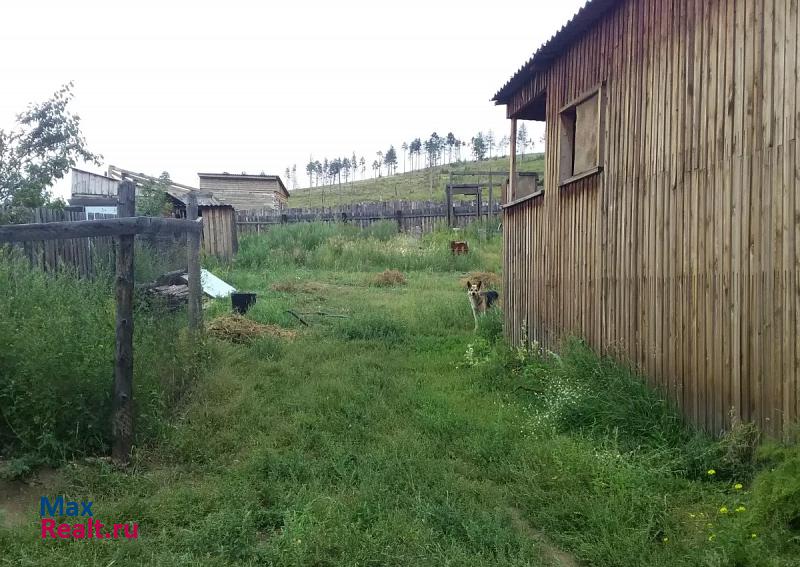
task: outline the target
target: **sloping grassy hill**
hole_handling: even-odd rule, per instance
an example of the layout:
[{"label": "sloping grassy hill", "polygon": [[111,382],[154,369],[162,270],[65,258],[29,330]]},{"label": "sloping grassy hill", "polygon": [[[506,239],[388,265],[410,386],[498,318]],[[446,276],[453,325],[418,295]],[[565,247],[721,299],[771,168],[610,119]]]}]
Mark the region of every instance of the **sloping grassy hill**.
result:
[{"label": "sloping grassy hill", "polygon": [[[445,201],[445,186],[448,181],[450,172],[479,171],[488,171],[497,172],[493,179],[494,183],[504,183],[508,173],[508,157],[488,160],[456,163],[436,167],[433,173],[433,188],[431,192],[431,173],[429,168],[406,173],[392,175],[323,187],[301,188],[290,192],[289,206],[294,208],[307,207],[333,206],[358,202],[400,200],[426,200]],[[524,172],[532,171],[544,173],[544,154],[532,154],[518,160],[518,170]],[[462,177],[456,181],[466,183],[478,182],[476,177],[467,178]],[[488,176],[480,179],[488,181]]]}]

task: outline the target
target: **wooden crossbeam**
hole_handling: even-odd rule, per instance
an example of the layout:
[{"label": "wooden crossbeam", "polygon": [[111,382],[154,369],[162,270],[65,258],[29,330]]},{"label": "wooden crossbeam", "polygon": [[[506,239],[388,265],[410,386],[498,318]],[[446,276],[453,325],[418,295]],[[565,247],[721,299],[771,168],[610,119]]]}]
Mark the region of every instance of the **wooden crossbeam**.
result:
[{"label": "wooden crossbeam", "polygon": [[73,238],[111,236],[121,236],[141,234],[171,234],[200,233],[202,229],[202,219],[194,220],[147,217],[126,217],[123,218],[29,224],[9,225],[0,226],[0,242],[12,242],[68,239]]}]

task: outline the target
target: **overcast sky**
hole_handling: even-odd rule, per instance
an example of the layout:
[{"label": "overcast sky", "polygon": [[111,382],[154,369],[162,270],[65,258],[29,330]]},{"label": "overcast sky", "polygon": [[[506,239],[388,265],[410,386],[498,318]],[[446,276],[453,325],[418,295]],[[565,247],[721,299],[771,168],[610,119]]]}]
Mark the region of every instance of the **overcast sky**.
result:
[{"label": "overcast sky", "polygon": [[[196,186],[199,170],[283,174],[286,167],[296,163],[301,186],[308,185],[304,167],[310,158],[364,155],[371,164],[376,152],[412,139],[450,131],[466,141],[479,130],[493,129],[499,138],[509,130],[503,107],[494,107],[489,99],[532,54],[576,12],[585,0],[564,0],[557,2],[407,0],[398,4],[350,0],[321,2],[159,1],[131,2],[4,0],[0,5],[0,126],[7,127],[28,102],[44,100],[66,81],[75,81],[73,110],[79,114],[90,150],[104,154],[104,167],[110,164],[155,175],[166,169],[176,181]],[[55,193],[67,197],[68,183],[58,183]]]}]

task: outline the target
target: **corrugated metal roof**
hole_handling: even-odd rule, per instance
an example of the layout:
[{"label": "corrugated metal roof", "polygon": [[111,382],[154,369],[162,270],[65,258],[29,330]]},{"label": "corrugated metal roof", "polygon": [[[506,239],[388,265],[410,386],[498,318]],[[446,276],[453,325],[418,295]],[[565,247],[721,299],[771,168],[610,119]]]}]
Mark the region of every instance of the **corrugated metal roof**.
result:
[{"label": "corrugated metal roof", "polygon": [[[197,188],[172,182],[170,180],[170,184],[165,190],[166,193],[183,204],[187,204],[189,192],[195,193],[199,207],[219,207],[230,206],[218,199],[212,193],[205,191],[201,191]],[[142,173],[138,173],[127,170],[111,165],[108,169],[109,176],[119,180],[128,179],[138,184],[143,183],[154,183],[159,182],[159,179]]]},{"label": "corrugated metal roof", "polygon": [[623,2],[621,0],[588,0],[584,6],[576,13],[574,17],[536,51],[533,55],[494,96],[492,100],[499,104],[506,104],[513,93],[517,90],[532,76],[536,73],[548,69],[554,60],[579,37],[595,24],[608,10]]}]

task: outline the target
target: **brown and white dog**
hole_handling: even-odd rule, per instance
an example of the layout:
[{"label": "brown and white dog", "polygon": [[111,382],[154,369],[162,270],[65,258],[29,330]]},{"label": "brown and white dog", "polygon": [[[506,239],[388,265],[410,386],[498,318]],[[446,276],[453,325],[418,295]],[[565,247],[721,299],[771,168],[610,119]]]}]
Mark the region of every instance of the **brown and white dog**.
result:
[{"label": "brown and white dog", "polygon": [[482,284],[481,280],[474,284],[467,280],[467,293],[472,309],[475,321],[475,328],[477,331],[479,316],[484,315],[489,308],[499,299],[499,293],[493,290],[481,291]]}]

